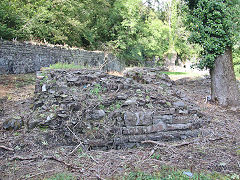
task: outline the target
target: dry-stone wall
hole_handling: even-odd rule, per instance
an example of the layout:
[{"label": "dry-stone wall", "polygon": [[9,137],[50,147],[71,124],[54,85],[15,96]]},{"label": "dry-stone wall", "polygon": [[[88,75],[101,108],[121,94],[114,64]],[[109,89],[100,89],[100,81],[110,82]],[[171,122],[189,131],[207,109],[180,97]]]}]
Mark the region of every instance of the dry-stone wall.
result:
[{"label": "dry-stone wall", "polygon": [[25,42],[25,43],[6,41],[0,40],[0,74],[4,74],[15,73],[17,74],[22,73],[29,73],[38,71],[42,67],[47,67],[51,64],[54,64],[58,62],[74,63],[89,67],[103,67],[102,69],[106,71],[121,71],[124,67],[123,63],[119,61],[116,57],[110,54],[104,54],[104,52],[96,51],[88,51],[79,49],[67,48],[62,46],[40,45],[42,44],[35,45]]},{"label": "dry-stone wall", "polygon": [[46,70],[38,73],[37,79],[35,100],[32,106],[34,112],[28,125],[30,129],[37,127],[46,127],[54,131],[56,136],[61,139],[61,144],[82,143],[83,146],[94,148],[112,148],[131,147],[145,140],[167,141],[172,140],[183,139],[197,136],[201,127],[207,122],[206,117],[202,114],[197,106],[186,98],[185,94],[175,88],[174,82],[165,74],[161,73],[160,69],[150,68],[137,68],[125,72],[124,77],[113,76],[101,71],[88,69],[70,71],[66,70]]}]

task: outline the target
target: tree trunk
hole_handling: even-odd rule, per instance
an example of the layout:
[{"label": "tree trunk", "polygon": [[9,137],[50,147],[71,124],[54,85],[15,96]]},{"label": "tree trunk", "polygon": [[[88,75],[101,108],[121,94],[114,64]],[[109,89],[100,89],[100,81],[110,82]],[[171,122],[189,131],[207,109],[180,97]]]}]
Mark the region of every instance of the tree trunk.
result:
[{"label": "tree trunk", "polygon": [[214,69],[210,70],[211,80],[211,96],[212,100],[217,102],[220,104],[218,105],[227,106],[236,106],[240,105],[240,99],[239,90],[236,81],[236,79],[233,67],[232,56],[232,49],[228,47],[223,55],[221,55],[217,57],[214,64]]}]

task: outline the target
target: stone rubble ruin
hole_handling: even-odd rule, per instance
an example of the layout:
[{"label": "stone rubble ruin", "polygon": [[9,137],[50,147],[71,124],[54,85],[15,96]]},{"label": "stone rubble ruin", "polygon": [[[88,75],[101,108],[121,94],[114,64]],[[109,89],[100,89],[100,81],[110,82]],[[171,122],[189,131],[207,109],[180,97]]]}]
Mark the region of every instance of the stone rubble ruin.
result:
[{"label": "stone rubble ruin", "polygon": [[38,72],[38,76],[35,91],[35,98],[32,107],[34,112],[32,117],[28,124],[29,129],[37,127],[44,127],[56,131],[63,144],[82,143],[83,146],[94,149],[99,148],[103,149],[116,148],[133,147],[146,140],[162,141],[179,140],[197,136],[200,132],[199,128],[208,122],[207,118],[202,114],[197,106],[192,102],[188,100],[182,92],[176,89],[173,81],[158,68],[134,68],[125,72],[123,77],[110,75],[102,71],[90,69],[74,70],[46,70]]}]

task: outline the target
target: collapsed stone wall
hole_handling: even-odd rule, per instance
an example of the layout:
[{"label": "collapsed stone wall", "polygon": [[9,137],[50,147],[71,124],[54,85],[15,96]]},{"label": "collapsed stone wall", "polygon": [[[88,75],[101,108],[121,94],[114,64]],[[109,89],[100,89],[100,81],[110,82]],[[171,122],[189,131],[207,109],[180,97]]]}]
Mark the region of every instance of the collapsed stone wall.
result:
[{"label": "collapsed stone wall", "polygon": [[28,124],[30,130],[36,127],[46,127],[56,132],[61,140],[62,144],[80,143],[84,146],[95,148],[112,148],[131,147],[145,140],[151,140],[164,141],[182,139],[198,136],[199,132],[199,128],[203,126],[207,121],[206,117],[202,114],[197,106],[193,103],[188,101],[184,94],[175,88],[174,82],[165,74],[161,73],[160,69],[150,68],[138,68],[125,72],[124,77],[113,76],[101,71],[84,69],[82,70],[46,70],[38,73],[38,80],[36,86],[35,99],[32,105],[34,112]]},{"label": "collapsed stone wall", "polygon": [[35,45],[31,43],[25,42],[24,43],[7,41],[0,40],[0,74],[8,74],[12,73],[17,74],[31,73],[40,70],[41,67],[47,67],[52,64],[59,62],[72,63],[78,64],[89,67],[101,67],[105,71],[122,71],[125,65],[116,58],[116,57],[111,54],[104,54],[104,52],[98,51],[88,51],[80,49],[75,48],[67,48],[63,46],[43,45],[39,44]]}]

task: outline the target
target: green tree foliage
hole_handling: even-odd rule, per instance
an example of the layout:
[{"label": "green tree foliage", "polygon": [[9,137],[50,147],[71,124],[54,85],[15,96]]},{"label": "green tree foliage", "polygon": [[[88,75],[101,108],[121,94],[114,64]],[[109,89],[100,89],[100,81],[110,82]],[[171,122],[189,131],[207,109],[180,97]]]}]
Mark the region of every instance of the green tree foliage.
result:
[{"label": "green tree foliage", "polygon": [[67,44],[71,46],[88,47],[93,49],[99,46],[100,42],[103,42],[111,40],[109,31],[113,25],[115,19],[110,19],[113,1],[107,0],[97,0],[97,2],[92,0],[87,1],[71,0],[67,1],[59,0],[54,1],[46,0],[38,0],[40,1],[32,0],[25,1],[9,0],[3,0],[0,4],[0,16],[1,22],[0,36],[6,39],[11,39],[16,37],[19,39],[29,39],[45,41],[55,44]]},{"label": "green tree foliage", "polygon": [[168,6],[169,12],[168,11],[169,30],[169,48],[168,50],[170,53],[175,51],[183,62],[193,57],[193,56],[198,54],[199,48],[196,44],[194,49],[193,46],[195,45],[191,45],[188,41],[188,38],[190,34],[187,30],[184,24],[184,22],[186,19],[186,14],[182,9],[183,5],[182,1],[178,0],[172,0],[171,3],[168,3],[169,8]]},{"label": "green tree foliage", "polygon": [[52,44],[67,44],[71,46],[81,47],[92,50],[108,50],[113,51],[124,59],[130,64],[137,64],[142,63],[146,60],[152,60],[155,56],[163,60],[167,53],[172,50],[178,53],[182,60],[186,60],[190,55],[195,53],[187,41],[188,34],[183,24],[184,17],[180,9],[180,0],[175,0],[170,4],[155,0],[89,0],[85,1],[79,0],[20,0],[2,0],[0,3],[0,37],[10,40],[14,38],[25,40],[45,41]]},{"label": "green tree foliage", "polygon": [[[28,3],[25,5],[29,11],[33,11],[31,16],[28,16],[26,24],[23,30],[28,34],[34,39],[35,38],[42,40],[44,39],[50,43],[59,44],[67,44],[71,46],[88,47],[93,49],[99,46],[99,42],[104,42],[110,39],[108,29],[110,29],[112,25],[112,21],[108,21],[108,16],[110,15],[111,5],[108,1],[103,0],[93,1],[81,1],[77,0],[63,1],[62,0],[54,1],[45,0],[43,5]],[[35,8],[30,6],[38,6]]]},{"label": "green tree foliage", "polygon": [[18,11],[17,10],[20,4],[18,1],[16,1],[2,0],[0,3],[0,34],[2,38],[7,39],[12,39],[17,37],[18,35],[18,31],[20,27],[23,22],[22,17],[18,15]]},{"label": "green tree foliage", "polygon": [[146,59],[150,59],[155,56],[163,57],[163,54],[167,51],[168,47],[168,26],[157,17],[155,12],[143,5],[141,0],[120,0],[115,3],[115,12],[121,16],[122,21],[114,26],[117,37],[112,41],[110,43],[114,48],[119,50],[119,54],[130,63],[137,63],[142,62]]},{"label": "green tree foliage", "polygon": [[198,67],[202,69],[205,68],[209,68],[209,69],[213,68],[214,62],[217,57],[225,52],[226,47],[232,47],[236,40],[236,36],[237,28],[239,28],[239,25],[236,20],[237,18],[239,21],[239,6],[236,2],[229,0],[221,1],[223,0],[189,0],[188,3],[189,9],[190,9],[188,18],[189,22],[189,26],[192,33],[190,37],[191,41],[202,45],[203,49],[202,54],[202,59],[198,65]]}]

